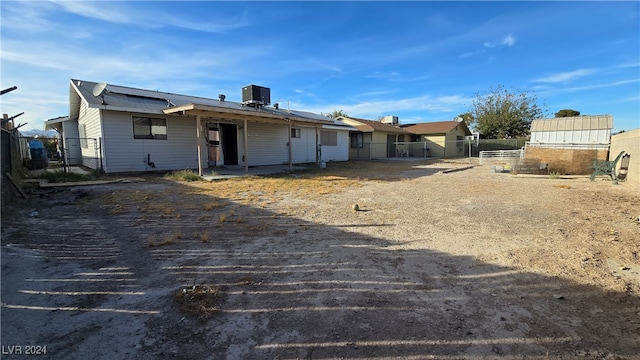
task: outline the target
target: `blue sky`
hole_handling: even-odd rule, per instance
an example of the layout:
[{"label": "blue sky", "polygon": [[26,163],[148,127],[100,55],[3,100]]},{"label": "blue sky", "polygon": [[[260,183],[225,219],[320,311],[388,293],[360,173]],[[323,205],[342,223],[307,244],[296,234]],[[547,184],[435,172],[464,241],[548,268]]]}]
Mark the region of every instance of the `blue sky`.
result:
[{"label": "blue sky", "polygon": [[398,115],[401,123],[450,120],[469,109],[475,94],[483,94],[498,84],[515,91],[532,91],[551,116],[560,109],[573,108],[584,115],[613,114],[615,131],[640,128],[640,2],[235,2],[103,1],[88,2],[48,1],[0,1],[1,17],[1,89],[16,85],[19,89],[0,97],[2,113],[14,114],[26,112],[15,121],[28,124],[22,130],[41,129],[46,119],[67,115],[70,78],[213,98],[225,93],[228,101],[241,101],[241,88],[249,83],[271,88],[272,103],[317,113],[341,110],[354,117],[373,119],[386,115]]}]

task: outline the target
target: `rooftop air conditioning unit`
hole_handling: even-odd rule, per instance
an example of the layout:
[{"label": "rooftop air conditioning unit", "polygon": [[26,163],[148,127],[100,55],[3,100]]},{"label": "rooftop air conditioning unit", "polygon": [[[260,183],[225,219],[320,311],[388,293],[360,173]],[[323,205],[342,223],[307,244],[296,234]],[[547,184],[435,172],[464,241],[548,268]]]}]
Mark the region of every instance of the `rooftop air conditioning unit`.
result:
[{"label": "rooftop air conditioning unit", "polygon": [[262,107],[270,104],[270,89],[268,88],[255,85],[248,85],[242,88],[242,102],[243,104],[255,107]]},{"label": "rooftop air conditioning unit", "polygon": [[394,116],[388,115],[383,117],[381,122],[387,124],[398,125],[398,121],[399,122],[398,116]]}]

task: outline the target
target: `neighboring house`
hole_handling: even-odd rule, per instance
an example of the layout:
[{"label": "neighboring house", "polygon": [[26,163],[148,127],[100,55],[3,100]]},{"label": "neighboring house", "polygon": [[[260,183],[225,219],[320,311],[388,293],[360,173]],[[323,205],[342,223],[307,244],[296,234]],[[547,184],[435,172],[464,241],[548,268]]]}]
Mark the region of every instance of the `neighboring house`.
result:
[{"label": "neighboring house", "polygon": [[303,111],[279,109],[277,104],[269,108],[270,89],[251,85],[243,88],[243,103],[225,101],[225,95],[219,95],[218,99],[204,98],[72,79],[70,83],[69,116],[46,121],[45,128],[55,128],[61,135],[70,164],[79,164],[108,173],[199,169],[200,174],[208,166],[231,165],[244,166],[247,171],[249,166],[302,163],[325,161],[343,161],[348,159],[348,138],[351,127],[323,116]]},{"label": "neighboring house", "polygon": [[537,161],[548,164],[549,171],[567,174],[589,174],[592,170],[590,166],[593,159],[607,160],[611,139],[611,131],[613,127],[613,117],[609,115],[599,115],[595,116],[583,116],[541,119],[533,120],[531,126],[531,139],[525,146],[525,159]]},{"label": "neighboring house", "polygon": [[404,130],[412,134],[412,141],[418,143],[408,148],[409,156],[416,156],[421,157],[426,156],[442,158],[448,158],[464,156],[464,141],[466,136],[472,135],[464,121],[440,121],[438,122],[431,122],[407,125],[402,126]]},{"label": "neighboring house", "polygon": [[382,121],[375,121],[363,119],[339,116],[337,119],[357,129],[350,133],[350,140],[349,159],[357,160],[380,158],[395,157],[402,155],[399,151],[398,143],[411,141],[411,134],[398,126],[398,118],[394,116],[385,117]]}]

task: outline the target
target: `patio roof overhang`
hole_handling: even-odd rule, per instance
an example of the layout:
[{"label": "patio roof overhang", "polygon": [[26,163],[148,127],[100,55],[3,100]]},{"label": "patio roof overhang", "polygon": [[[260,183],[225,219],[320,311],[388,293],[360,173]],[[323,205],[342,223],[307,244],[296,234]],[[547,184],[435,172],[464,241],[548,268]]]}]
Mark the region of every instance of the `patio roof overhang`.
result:
[{"label": "patio roof overhang", "polygon": [[164,114],[168,114],[191,116],[199,116],[202,118],[227,119],[245,121],[245,120],[266,123],[270,123],[286,125],[309,125],[313,126],[332,125],[334,121],[307,118],[298,116],[292,113],[282,113],[274,112],[269,109],[232,109],[193,103],[169,108],[163,110]]}]

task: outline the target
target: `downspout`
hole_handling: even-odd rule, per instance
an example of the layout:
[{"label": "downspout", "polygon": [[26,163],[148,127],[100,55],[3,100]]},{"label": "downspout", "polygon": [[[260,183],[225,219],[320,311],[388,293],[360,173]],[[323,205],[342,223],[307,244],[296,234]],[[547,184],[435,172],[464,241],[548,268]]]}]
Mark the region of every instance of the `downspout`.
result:
[{"label": "downspout", "polygon": [[104,169],[103,160],[103,150],[102,152],[103,146],[103,140],[101,136],[98,140],[99,148],[99,153],[100,171],[103,173],[105,173]]},{"label": "downspout", "polygon": [[315,142],[316,148],[316,165],[319,165],[320,159],[319,160],[319,155],[317,149],[318,151],[319,141],[319,129],[316,125],[315,130],[316,130],[315,132],[316,138]]},{"label": "downspout", "polygon": [[244,154],[245,170],[245,174],[249,174],[248,157],[248,122],[245,118],[244,121]]},{"label": "downspout", "polygon": [[288,151],[289,167],[289,171],[292,171],[293,167],[292,160],[292,138],[291,134],[292,128],[291,124],[289,121],[288,128]]}]

